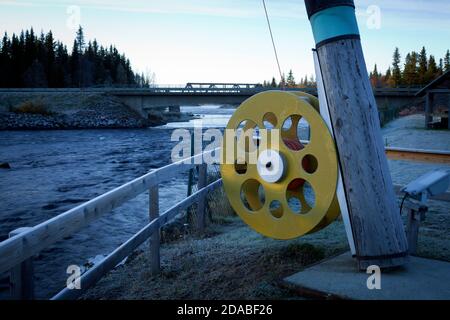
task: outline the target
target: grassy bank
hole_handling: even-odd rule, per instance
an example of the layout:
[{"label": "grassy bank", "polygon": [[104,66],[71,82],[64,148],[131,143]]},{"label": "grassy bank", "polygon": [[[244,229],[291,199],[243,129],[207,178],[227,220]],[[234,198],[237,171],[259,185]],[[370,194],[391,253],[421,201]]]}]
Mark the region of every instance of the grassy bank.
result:
[{"label": "grassy bank", "polygon": [[[236,216],[229,216],[214,223],[210,224],[205,235],[200,237],[193,234],[185,234],[177,240],[163,244],[161,248],[162,273],[156,276],[150,275],[146,244],[125,264],[113,271],[88,292],[82,299],[300,299],[297,293],[283,284],[282,279],[295,273],[306,266],[326,258],[348,250],[343,223],[339,220],[320,232],[290,241],[278,241],[261,236],[246,225]],[[431,201],[426,220],[421,226],[418,251],[418,256],[450,261],[450,219],[448,219],[449,202]]]}]

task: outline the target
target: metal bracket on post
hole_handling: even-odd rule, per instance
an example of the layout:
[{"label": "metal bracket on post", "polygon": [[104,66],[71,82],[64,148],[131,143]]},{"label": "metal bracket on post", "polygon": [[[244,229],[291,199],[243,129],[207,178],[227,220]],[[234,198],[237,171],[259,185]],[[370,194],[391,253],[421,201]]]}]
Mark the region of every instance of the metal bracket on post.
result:
[{"label": "metal bracket on post", "polygon": [[[355,256],[356,254],[355,244],[353,234],[348,208],[348,204],[343,182],[341,169],[339,165],[338,172],[337,195],[340,208],[345,228],[346,233],[352,256]],[[329,111],[327,98],[325,88],[322,77],[322,73],[319,58],[316,50],[313,50],[314,63],[316,76],[317,88],[319,102],[320,108],[320,113],[325,122],[328,127],[333,138],[334,138],[334,132]]]}]

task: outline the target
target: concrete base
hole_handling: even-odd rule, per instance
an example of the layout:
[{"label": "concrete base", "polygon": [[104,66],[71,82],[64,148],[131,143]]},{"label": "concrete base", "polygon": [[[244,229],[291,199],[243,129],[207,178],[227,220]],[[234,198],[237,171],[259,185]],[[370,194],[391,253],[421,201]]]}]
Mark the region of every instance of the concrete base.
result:
[{"label": "concrete base", "polygon": [[362,300],[450,300],[450,263],[446,262],[415,257],[411,257],[408,265],[397,270],[381,272],[381,290],[367,288],[367,279],[372,275],[357,271],[357,263],[348,252],[305,269],[304,270],[285,279],[286,283],[300,292],[311,296],[327,298],[355,299]]}]

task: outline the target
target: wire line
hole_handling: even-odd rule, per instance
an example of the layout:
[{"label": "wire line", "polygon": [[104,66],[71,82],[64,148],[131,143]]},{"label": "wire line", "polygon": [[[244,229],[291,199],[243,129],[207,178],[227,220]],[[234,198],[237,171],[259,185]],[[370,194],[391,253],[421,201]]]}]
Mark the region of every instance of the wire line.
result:
[{"label": "wire line", "polygon": [[265,2],[265,0],[262,0],[263,5],[267,22],[271,38],[272,44],[274,50],[276,61],[277,64],[280,77],[280,80],[284,88],[285,85],[281,69],[279,60],[275,43],[272,30],[268,13],[267,8]]}]

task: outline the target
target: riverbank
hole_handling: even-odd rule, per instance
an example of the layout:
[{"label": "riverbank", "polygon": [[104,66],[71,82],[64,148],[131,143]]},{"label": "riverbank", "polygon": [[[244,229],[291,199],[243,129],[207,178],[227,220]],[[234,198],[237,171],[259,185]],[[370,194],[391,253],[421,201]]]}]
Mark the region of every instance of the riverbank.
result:
[{"label": "riverbank", "polygon": [[193,118],[192,114],[169,112],[164,112],[156,110],[146,119],[114,97],[106,94],[88,93],[57,93],[45,95],[34,93],[1,93],[0,98],[0,130],[50,130],[73,129],[102,129],[125,128],[144,128],[162,125],[170,122],[187,121]]}]

